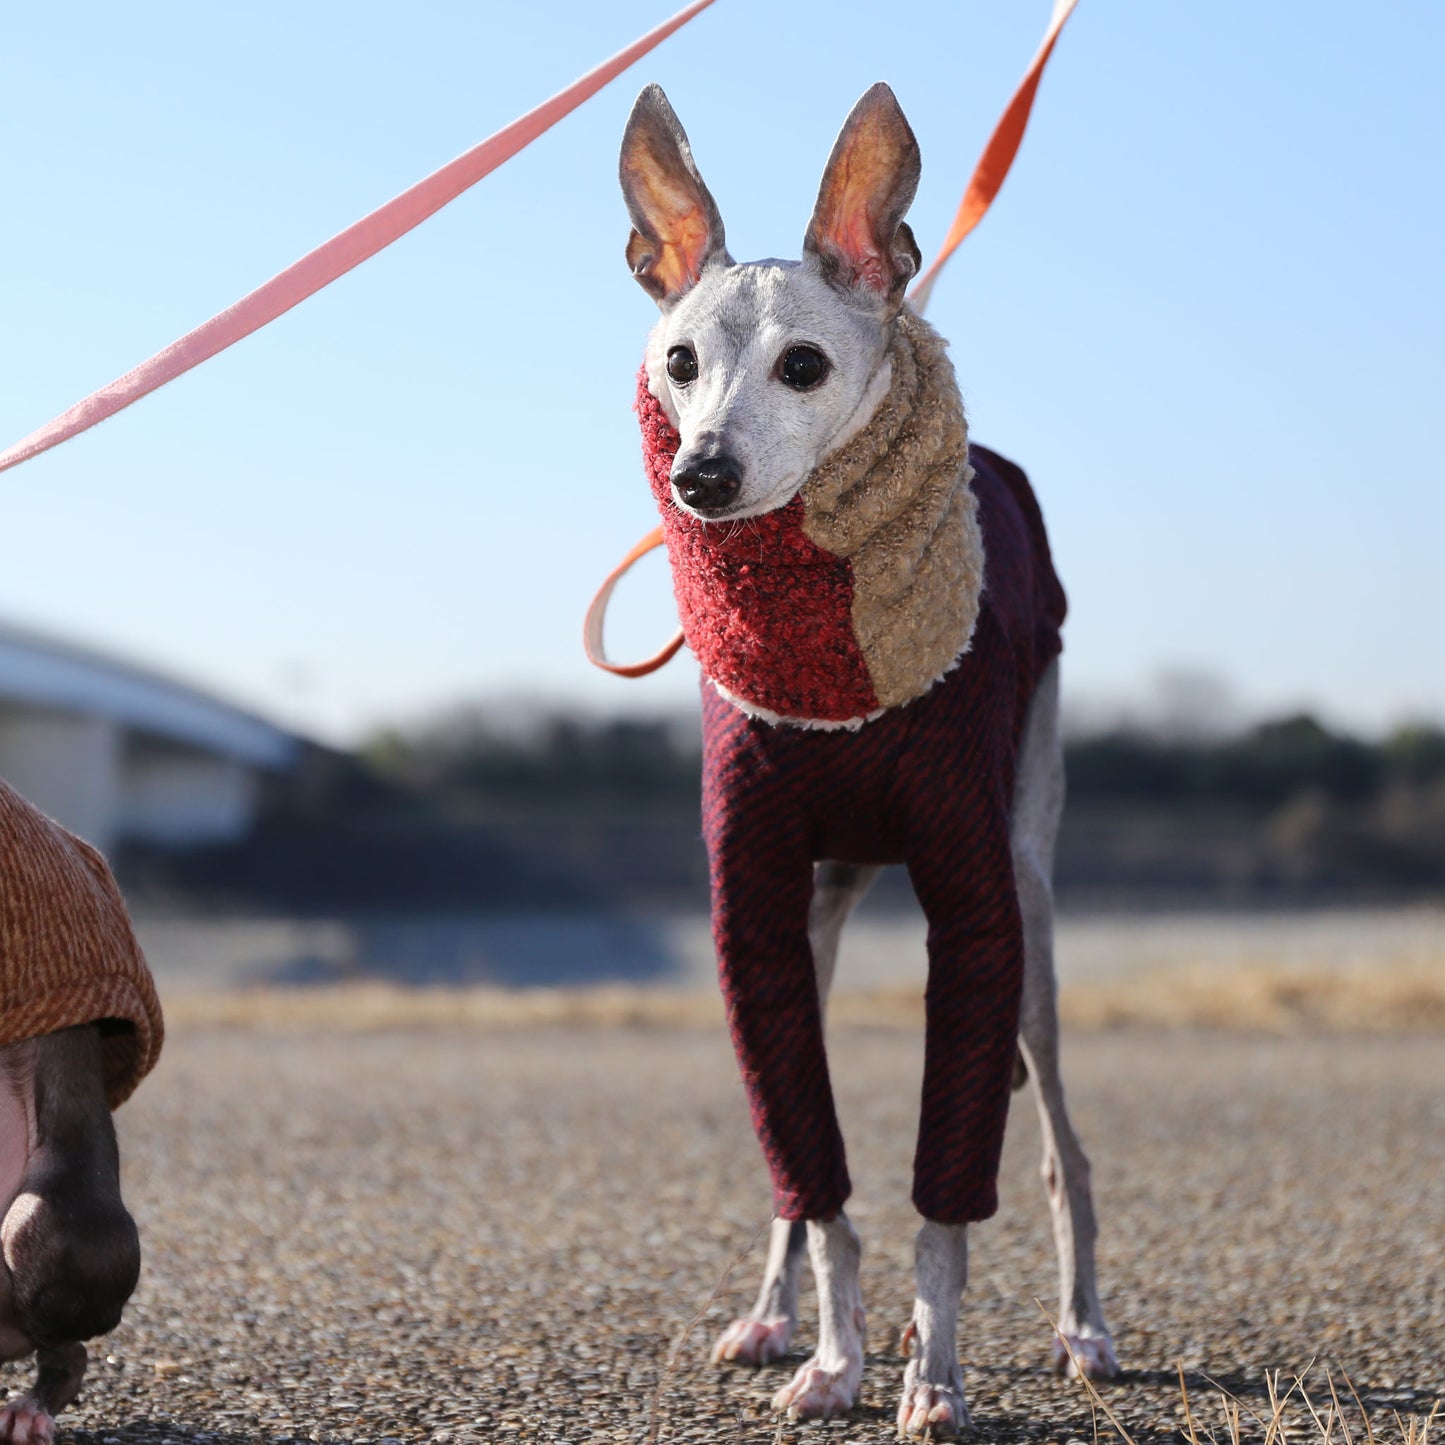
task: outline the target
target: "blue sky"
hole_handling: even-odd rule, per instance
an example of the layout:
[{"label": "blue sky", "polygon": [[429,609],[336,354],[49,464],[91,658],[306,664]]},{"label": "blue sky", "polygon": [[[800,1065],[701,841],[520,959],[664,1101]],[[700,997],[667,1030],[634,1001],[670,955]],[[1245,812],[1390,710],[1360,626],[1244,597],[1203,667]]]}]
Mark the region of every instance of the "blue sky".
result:
[{"label": "blue sky", "polygon": [[[579,650],[580,617],[598,581],[653,520],[639,465],[630,393],[652,305],[627,274],[615,150],[632,96],[655,78],[676,104],[738,256],[796,255],[831,139],[854,99],[877,78],[891,82],[921,141],[925,176],[911,219],[926,256],[941,240],[977,151],[1043,32],[1048,0],[825,6],[722,0],[560,126],[422,228],[267,330],[58,452],[0,477],[0,615],[153,662],[332,740],[461,699],[527,693],[628,711],[688,707],[696,672],[685,654],[655,679],[625,683],[592,671]],[[935,289],[929,317],[950,339],[975,435],[1023,463],[1041,494],[1070,601],[1065,684],[1095,705],[1146,697],[1162,672],[1183,667],[1224,678],[1250,714],[1303,705],[1370,731],[1409,716],[1445,717],[1439,622],[1445,615],[1445,489],[1438,428],[1445,380],[1445,86],[1445,6],[1226,0],[1194,5],[1081,0],[1045,79],[1024,149],[996,207]],[[110,380],[666,17],[672,0],[540,0],[528,6],[253,3],[241,8],[170,4],[19,6],[5,18],[6,84],[0,91],[0,447]],[[674,626],[661,566],[641,570],[618,602],[613,652],[650,651]]]}]

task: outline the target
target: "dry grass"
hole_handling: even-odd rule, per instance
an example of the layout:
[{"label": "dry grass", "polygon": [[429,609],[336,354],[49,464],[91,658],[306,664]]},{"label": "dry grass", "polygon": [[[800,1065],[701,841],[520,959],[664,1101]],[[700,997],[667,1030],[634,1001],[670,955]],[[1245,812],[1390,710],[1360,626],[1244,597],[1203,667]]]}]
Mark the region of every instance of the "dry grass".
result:
[{"label": "dry grass", "polygon": [[1138,1025],[1233,1029],[1280,1034],[1306,1032],[1445,1033],[1445,959],[1432,964],[1400,961],[1377,969],[1287,970],[1255,965],[1226,968],[1183,968],[1064,991],[1061,1005],[1066,1025],[1083,1029]]},{"label": "dry grass", "polygon": [[[1257,1410],[1221,1386],[1210,1382],[1215,1393],[1206,1397],[1192,1396],[1181,1364],[1178,1371],[1184,1426],[1178,1433],[1190,1445],[1321,1445],[1429,1445],[1441,1409],[1438,1401],[1427,1415],[1389,1412],[1387,1427],[1380,1430],[1346,1374],[1339,1376],[1354,1408],[1343,1402],[1333,1373],[1326,1369],[1324,1386],[1306,1384],[1314,1362],[1283,1388],[1283,1371],[1266,1372],[1267,1411]],[[1087,1396],[1093,1417],[1094,1445],[1112,1433],[1128,1445],[1135,1445],[1134,1438],[1092,1383],[1081,1375],[1079,1382]]]},{"label": "dry grass", "polygon": [[[1401,963],[1375,970],[1305,971],[1262,967],[1178,969],[1065,989],[1060,1003],[1064,1021],[1072,1030],[1130,1027],[1209,1028],[1268,1033],[1445,1033],[1445,966]],[[722,1021],[722,1006],[715,992],[619,986],[575,989],[407,988],[380,981],[333,986],[173,993],[165,1000],[168,1023],[179,1028],[199,1026],[287,1031],[364,1033],[395,1029],[515,1030],[549,1026],[663,1028],[714,1027]],[[923,999],[913,988],[836,995],[830,1008],[831,1023],[877,1027],[920,1027]]]}]

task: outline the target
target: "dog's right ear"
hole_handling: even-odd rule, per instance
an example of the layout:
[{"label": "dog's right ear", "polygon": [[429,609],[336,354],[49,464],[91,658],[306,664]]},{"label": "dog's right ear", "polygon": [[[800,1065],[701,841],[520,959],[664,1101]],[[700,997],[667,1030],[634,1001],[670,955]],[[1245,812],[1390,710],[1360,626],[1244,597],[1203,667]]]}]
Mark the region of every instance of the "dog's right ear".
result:
[{"label": "dog's right ear", "polygon": [[695,284],[708,262],[726,254],[723,224],[714,201],[695,166],[687,137],[661,87],[651,83],[639,94],[627,122],[620,155],[619,178],[633,228],[625,255],[635,277],[665,311]]}]

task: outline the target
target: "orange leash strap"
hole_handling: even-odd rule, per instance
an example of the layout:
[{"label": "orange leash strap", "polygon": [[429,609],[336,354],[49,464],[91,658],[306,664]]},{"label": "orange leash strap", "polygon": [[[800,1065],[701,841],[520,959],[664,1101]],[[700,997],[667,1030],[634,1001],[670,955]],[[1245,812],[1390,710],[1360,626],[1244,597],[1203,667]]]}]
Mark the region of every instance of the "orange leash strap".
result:
[{"label": "orange leash strap", "polygon": [[1078,0],[1057,0],[1043,41],[978,160],[957,213],[939,253],[913,289],[909,299],[914,310],[922,314],[939,273],[961,242],[980,222],[1000,190],[1019,149],[1043,71],[1063,27]]},{"label": "orange leash strap", "polygon": [[633,664],[616,664],[606,660],[603,636],[605,613],[612,594],[618,582],[641,557],[664,544],[663,528],[659,526],[639,541],[606,579],[587,611],[584,623],[584,646],[588,660],[601,669],[622,677],[633,678],[642,677],[659,669],[673,657],[684,643],[684,635],[680,629],[662,650],[649,659]]},{"label": "orange leash strap", "polygon": [[[1063,27],[1078,0],[1056,0],[1045,37],[978,160],[957,213],[940,252],[912,290],[909,300],[914,310],[922,314],[940,271],[965,237],[978,225],[1000,190],[1019,149],[1043,71]],[[681,630],[655,657],[625,666],[606,661],[602,639],[606,607],[617,582],[641,556],[664,543],[661,527],[642,539],[607,578],[587,611],[584,627],[584,645],[589,660],[602,669],[623,677],[639,678],[659,669],[676,654],[685,641]]]}]

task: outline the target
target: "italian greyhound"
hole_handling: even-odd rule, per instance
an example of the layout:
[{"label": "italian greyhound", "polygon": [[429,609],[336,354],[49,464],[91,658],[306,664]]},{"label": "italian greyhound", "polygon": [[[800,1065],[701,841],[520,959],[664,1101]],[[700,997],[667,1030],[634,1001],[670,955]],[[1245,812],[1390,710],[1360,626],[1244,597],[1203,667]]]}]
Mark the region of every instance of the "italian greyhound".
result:
[{"label": "italian greyhound", "polygon": [[[966,632],[914,696],[891,702],[859,617],[868,564],[818,548],[821,475],[866,442],[896,399],[906,352],[920,376],[943,345],[902,299],[921,259],[904,217],[919,182],[919,148],[891,90],[879,83],[851,111],[828,161],[800,260],[735,263],[683,129],[660,87],[647,86],[633,107],[621,149],[620,179],[631,222],[627,262],[662,313],[648,340],[638,404],[687,636],[704,670],[704,822],[712,872],[715,928],[729,1020],[778,1202],[761,1289],[751,1313],[724,1328],[712,1351],[715,1362],[760,1366],[787,1354],[797,1326],[799,1276],[805,1252],[815,1272],[821,1318],[816,1349],[773,1400],[790,1417],[831,1417],[855,1405],[865,1358],[859,1239],[841,1206],[848,1188],[822,1047],[822,1021],[843,924],[884,863],[906,862],[929,921],[928,1049],[914,1197],[924,1218],[916,1240],[916,1293],[897,1425],[903,1435],[953,1435],[969,1421],[955,1339],[967,1273],[967,1223],[995,1209],[997,1158],[1012,1077],[1026,1070],[1037,1093],[1062,1292],[1053,1367],[1101,1379],[1118,1371],[1096,1288],[1089,1165],[1068,1118],[1059,1068],[1051,867],[1064,793],[1057,662],[1039,618],[1062,619],[1063,605],[1028,482],[1013,465],[979,447],[957,453],[940,504],[960,536],[977,520],[983,543]],[[803,556],[841,602],[837,627],[796,634],[813,581],[765,582],[772,537],[790,558]],[[833,695],[816,654],[835,645],[862,681]],[[740,626],[752,636],[803,636],[797,647],[727,651]],[[768,670],[808,663],[811,681],[797,703]],[[751,605],[786,615],[749,619]]]}]

